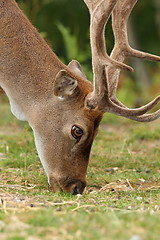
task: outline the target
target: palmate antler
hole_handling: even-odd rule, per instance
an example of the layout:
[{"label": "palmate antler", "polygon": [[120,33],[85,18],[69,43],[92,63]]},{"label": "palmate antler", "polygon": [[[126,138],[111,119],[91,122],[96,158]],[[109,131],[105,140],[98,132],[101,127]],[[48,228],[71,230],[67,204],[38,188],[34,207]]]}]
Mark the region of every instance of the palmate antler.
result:
[{"label": "palmate antler", "polygon": [[[160,57],[139,51],[131,48],[128,42],[127,29],[127,24],[128,18],[137,0],[84,0],[89,9],[91,18],[90,31],[91,44],[93,73],[94,77],[93,81],[94,85],[94,90],[87,98],[86,102],[86,106],[91,109],[98,108],[104,112],[109,112],[128,118],[138,121],[142,121],[146,122],[154,120],[160,117],[160,109],[154,113],[150,114],[144,114],[151,110],[160,100],[160,96],[156,97],[153,101],[142,107],[134,109],[130,109],[123,105],[116,97],[116,92],[119,78],[120,70],[121,69],[132,71],[132,68],[122,63],[128,57],[136,57],[150,60],[155,61],[160,61]],[[105,25],[109,18],[112,13],[112,25],[115,39],[115,43],[114,47],[110,56],[107,55],[106,51],[105,40],[104,35]]]}]

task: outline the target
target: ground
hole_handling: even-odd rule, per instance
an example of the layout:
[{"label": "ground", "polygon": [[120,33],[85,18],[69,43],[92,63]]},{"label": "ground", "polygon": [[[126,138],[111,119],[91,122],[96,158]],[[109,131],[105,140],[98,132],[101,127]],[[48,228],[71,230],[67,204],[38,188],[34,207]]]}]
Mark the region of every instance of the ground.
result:
[{"label": "ground", "polygon": [[74,239],[95,240],[99,239],[116,240],[160,240],[160,230],[159,226],[160,218],[160,123],[160,119],[150,123],[138,123],[125,119],[106,114],[104,119],[100,127],[99,133],[93,145],[87,176],[87,188],[83,195],[73,196],[63,193],[56,194],[48,191],[47,180],[37,155],[34,144],[32,132],[27,124],[17,121],[9,112],[9,105],[5,101],[0,107],[0,128],[0,240],[18,240],[61,239],[65,240]]}]

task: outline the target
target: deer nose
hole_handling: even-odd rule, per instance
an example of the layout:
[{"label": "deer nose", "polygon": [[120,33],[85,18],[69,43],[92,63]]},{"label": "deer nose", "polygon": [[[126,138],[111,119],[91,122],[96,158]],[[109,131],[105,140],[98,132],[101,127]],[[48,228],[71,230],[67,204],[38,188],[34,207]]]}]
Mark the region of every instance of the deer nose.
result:
[{"label": "deer nose", "polygon": [[73,189],[72,194],[73,195],[81,194],[80,193],[79,188],[77,186]]},{"label": "deer nose", "polygon": [[72,179],[69,177],[61,177],[63,178],[59,178],[58,181],[60,188],[63,191],[69,193],[73,195],[82,194],[86,186],[86,181],[84,180],[85,181],[80,180]]},{"label": "deer nose", "polygon": [[73,195],[82,194],[86,186],[86,183],[85,182],[77,181],[77,183],[75,183],[72,185],[70,193]]}]

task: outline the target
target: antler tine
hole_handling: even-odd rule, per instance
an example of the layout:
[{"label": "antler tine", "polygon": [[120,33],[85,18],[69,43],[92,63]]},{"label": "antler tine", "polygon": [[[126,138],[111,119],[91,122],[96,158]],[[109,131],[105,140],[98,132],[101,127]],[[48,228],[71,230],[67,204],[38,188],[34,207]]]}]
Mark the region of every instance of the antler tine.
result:
[{"label": "antler tine", "polygon": [[[160,61],[160,57],[150,54],[138,51],[133,49],[129,46],[127,32],[127,24],[128,18],[133,8],[137,1],[138,0],[119,0],[114,9],[112,15],[112,22],[115,39],[115,45],[111,55],[112,58],[117,60],[118,61],[123,62],[125,58],[129,56],[143,58],[156,61]],[[117,98],[116,100],[116,90],[117,88],[120,71],[121,70],[109,66],[107,69],[108,88],[109,88],[108,92],[110,100],[120,107],[122,107],[122,111],[123,110],[121,115],[124,116],[123,114],[124,108],[129,109],[121,103]],[[141,108],[136,109],[130,109],[131,113],[136,113],[137,117],[131,116],[125,116],[125,117],[138,121],[151,121],[156,119],[160,116],[158,112],[156,112],[152,114],[146,114],[138,117],[137,113],[140,109],[139,115],[141,115],[142,111],[141,113],[142,108],[147,112],[153,108],[159,101],[160,97],[158,97],[148,104]],[[116,107],[114,110],[115,111]],[[118,110],[119,112],[119,107]],[[119,116],[118,112],[117,113]]]},{"label": "antler tine", "polygon": [[[157,110],[156,112],[149,114],[144,114],[140,116],[133,116],[127,117],[127,118],[140,122],[150,122],[159,118],[160,116],[160,110]],[[123,104],[116,98],[113,100],[112,101],[119,106],[120,106],[124,108],[128,108]]]},{"label": "antler tine", "polygon": [[[122,62],[124,61],[126,57],[136,57],[150,60],[155,61],[160,61],[160,57],[147,53],[142,52],[131,48],[128,42],[127,29],[127,22],[130,14],[137,1],[138,0],[119,0],[114,9],[112,15],[112,23],[115,40],[115,44],[114,49],[113,49],[111,54],[111,58],[115,59],[118,61]],[[119,70],[109,66],[108,71],[108,76],[110,88],[110,96],[114,101],[116,92],[118,81],[120,71]]]},{"label": "antler tine", "polygon": [[150,122],[159,118],[160,118],[160,110],[157,110],[156,112],[149,114],[145,114],[141,116],[135,117],[129,117],[130,119],[140,122]]},{"label": "antler tine", "polygon": [[153,61],[157,61],[160,62],[160,57],[151,54],[136,50],[131,47],[128,42],[127,28],[127,24],[129,16],[130,15],[133,8],[137,2],[137,0],[119,0],[114,9],[112,13],[112,19],[114,35],[116,44],[115,45],[115,46],[119,52],[123,53],[125,58],[128,57],[134,57],[146,59]]},{"label": "antler tine", "polygon": [[[114,7],[118,0],[84,0],[89,9],[91,17],[91,25],[90,29],[91,41],[91,47],[93,59],[96,63],[97,58],[100,58],[101,63],[103,62],[104,65],[115,66],[121,69],[127,70],[129,71],[133,71],[133,69],[129,66],[123,63],[121,63],[109,57],[106,51],[106,48],[104,38],[104,31],[106,23],[108,20]],[[93,68],[95,68],[96,67],[93,62]]]},{"label": "antler tine", "polygon": [[[115,94],[118,82],[119,75],[120,71],[117,67],[108,64],[107,68],[103,63],[104,51],[102,56],[96,51],[100,52],[100,48],[102,45],[104,50],[104,37],[100,36],[99,32],[100,28],[95,31],[94,30],[96,24],[97,18],[96,16],[101,13],[102,14],[98,8],[104,9],[107,3],[112,4],[113,14],[113,27],[115,38],[115,44],[114,49],[111,55],[111,58],[117,60],[115,61],[123,62],[125,58],[132,55],[133,56],[137,55],[137,50],[131,52],[131,48],[128,43],[127,30],[127,24],[128,18],[137,0],[120,0],[116,1],[114,0],[106,1],[104,0],[95,8],[93,14],[91,13],[91,45],[93,62],[94,80],[94,92],[88,97],[87,101],[87,105],[89,108],[93,108],[97,107],[101,110],[105,112],[111,112],[118,115],[123,116],[127,118],[131,118],[137,121],[140,120],[141,122],[143,117],[137,117],[144,114],[153,108],[160,100],[160,96],[159,96],[145,106],[135,109],[130,109],[125,106],[116,99]],[[150,54],[140,53],[140,56],[154,60],[159,61],[160,59],[159,57]],[[149,121],[146,115],[144,117],[145,121]],[[155,113],[158,118],[159,113]],[[113,1],[115,6],[113,10],[113,8]],[[104,20],[103,17],[99,20]],[[99,40],[99,43],[95,42]],[[154,116],[152,113],[152,119]],[[92,35],[94,37],[92,40]],[[105,74],[103,73],[105,69]],[[98,58],[101,57],[101,59]]]},{"label": "antler tine", "polygon": [[[103,73],[102,77],[103,81],[103,85],[105,90],[103,97],[99,105],[99,109],[104,112],[108,112],[121,116],[132,119],[138,121],[138,116],[142,115],[152,109],[160,100],[160,96],[157,97],[149,103],[139,108],[135,109],[130,109],[126,107],[117,99],[116,98],[114,103],[109,97],[109,84],[107,80],[106,82],[107,76],[106,78],[107,72],[107,66]],[[137,117],[136,118],[136,119],[133,118]],[[159,116],[158,114],[157,117]]]},{"label": "antler tine", "polygon": [[[109,112],[120,116],[123,116],[129,119],[140,122],[150,122],[159,118],[160,118],[160,110],[157,110],[156,112],[148,114],[144,114],[140,116],[141,115],[137,116],[131,116],[131,114],[127,115],[127,112],[123,113],[123,111],[121,112],[122,111],[117,111],[110,109],[112,110],[107,111]],[[131,109],[125,108],[126,110],[130,110]]]}]

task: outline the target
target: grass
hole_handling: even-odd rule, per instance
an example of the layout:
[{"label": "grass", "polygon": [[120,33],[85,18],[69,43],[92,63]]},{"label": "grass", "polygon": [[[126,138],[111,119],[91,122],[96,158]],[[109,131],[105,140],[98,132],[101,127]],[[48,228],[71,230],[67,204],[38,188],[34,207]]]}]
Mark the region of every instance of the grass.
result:
[{"label": "grass", "polygon": [[0,240],[28,240],[32,239],[36,240],[41,239],[48,240],[52,239],[75,240],[95,240],[99,239],[103,240],[160,240],[160,230],[159,226],[160,218],[160,150],[159,146],[160,138],[160,121],[144,124],[140,123],[136,123],[132,121],[106,114],[100,127],[99,133],[93,145],[87,177],[88,186],[83,196],[73,196],[63,193],[59,193],[55,194],[48,191],[47,180],[37,155],[34,144],[32,132],[27,124],[17,121],[10,113],[8,104],[4,100],[0,106],[0,127]]}]

